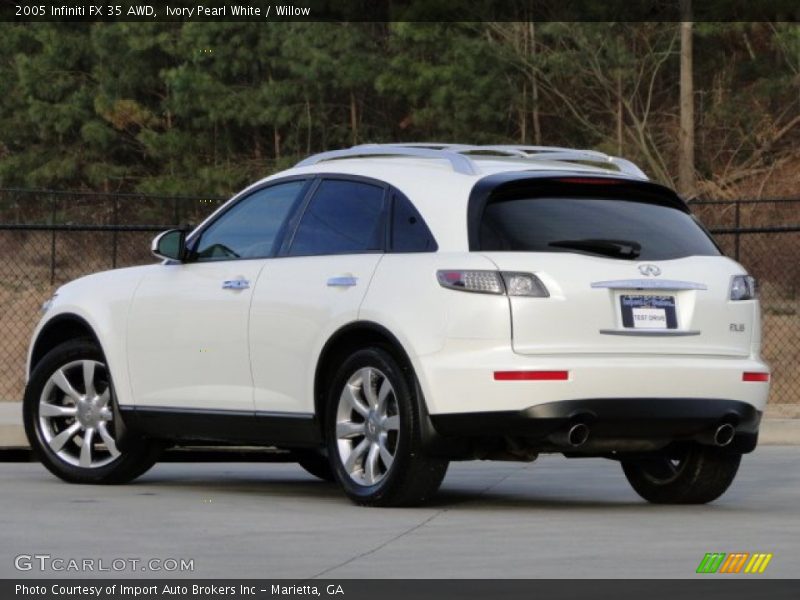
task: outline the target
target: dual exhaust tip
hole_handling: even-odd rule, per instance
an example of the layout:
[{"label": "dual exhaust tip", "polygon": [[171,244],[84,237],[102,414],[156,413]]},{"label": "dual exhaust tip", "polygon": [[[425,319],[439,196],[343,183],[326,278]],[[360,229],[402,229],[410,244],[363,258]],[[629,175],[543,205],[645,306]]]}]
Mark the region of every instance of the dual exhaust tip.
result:
[{"label": "dual exhaust tip", "polygon": [[577,423],[570,426],[566,433],[566,440],[569,445],[576,448],[581,446],[589,440],[590,432],[588,425],[581,423]]},{"label": "dual exhaust tip", "polygon": [[[571,447],[576,448],[583,446],[588,440],[590,436],[590,429],[588,425],[584,423],[573,423],[566,431],[562,439]],[[724,447],[729,445],[734,439],[736,432],[734,425],[730,423],[722,423],[712,432],[710,436],[706,436],[706,440],[719,447]]]},{"label": "dual exhaust tip", "polygon": [[714,432],[712,440],[715,445],[721,447],[728,446],[733,440],[735,436],[735,427],[730,423],[724,423],[719,425]]}]

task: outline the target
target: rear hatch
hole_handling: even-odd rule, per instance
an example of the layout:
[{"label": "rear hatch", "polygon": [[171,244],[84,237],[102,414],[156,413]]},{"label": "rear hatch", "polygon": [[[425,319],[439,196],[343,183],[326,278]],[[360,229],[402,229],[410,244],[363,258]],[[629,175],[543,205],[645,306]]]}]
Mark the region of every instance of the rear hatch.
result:
[{"label": "rear hatch", "polygon": [[690,215],[684,203],[671,191],[656,184],[606,178],[563,178],[517,182],[497,186],[485,199],[471,247],[491,259],[502,272],[534,272],[550,293],[548,298],[510,296],[514,351],[523,354],[635,354],[749,356],[758,312],[755,301],[730,301],[731,278],[744,272],[741,266],[722,255],[704,228]]}]

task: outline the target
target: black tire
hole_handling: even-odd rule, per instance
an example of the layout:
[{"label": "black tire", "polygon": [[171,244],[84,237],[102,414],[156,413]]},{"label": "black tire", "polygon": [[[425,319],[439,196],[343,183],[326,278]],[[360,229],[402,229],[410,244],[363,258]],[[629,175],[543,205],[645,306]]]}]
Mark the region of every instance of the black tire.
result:
[{"label": "black tire", "polygon": [[[416,383],[410,369],[404,371],[390,353],[378,347],[372,347],[357,351],[348,357],[337,370],[331,381],[327,400],[325,420],[325,434],[328,451],[336,479],[349,498],[357,504],[368,506],[410,506],[422,504],[433,496],[440,486],[448,468],[448,460],[428,457],[421,450],[421,427]],[[340,442],[337,436],[339,401],[349,382],[365,369],[377,370],[381,382],[388,381],[392,389],[390,396],[393,423],[399,423],[397,430],[390,431],[385,439],[394,452],[394,457],[388,469],[381,456],[377,470],[385,469],[375,483],[357,481],[346,469],[340,450]],[[365,436],[342,441],[342,445],[353,448],[362,442],[371,443],[366,434],[368,419],[364,418]],[[366,477],[369,452],[365,453],[361,471]],[[375,389],[375,394],[380,395],[380,391]],[[357,418],[355,410],[352,415]]]},{"label": "black tire", "polygon": [[729,487],[735,478],[741,459],[741,454],[714,447],[696,444],[678,449],[659,453],[649,457],[628,461],[623,460],[621,464],[625,475],[632,487],[641,497],[649,502],[659,504],[702,504],[710,502],[721,496]]},{"label": "black tire", "polygon": [[[117,484],[129,482],[146,472],[157,460],[162,446],[157,442],[126,434],[124,442],[117,451],[115,435],[123,430],[113,388],[102,351],[94,341],[87,339],[76,339],[59,345],[46,354],[33,370],[25,392],[23,403],[23,418],[26,434],[31,447],[44,466],[59,478],[71,483],[100,484]],[[87,396],[84,380],[73,372],[81,366],[68,366],[87,361],[94,362],[94,383],[97,396],[109,394],[102,408],[92,408],[87,418],[97,420],[89,446],[90,466],[80,466],[81,450],[85,443],[87,428],[74,416],[40,417],[40,404],[45,393],[48,405],[78,413],[78,403],[50,379],[60,370],[67,374],[67,379],[77,394]],[[60,451],[55,451],[51,445],[58,434],[68,435],[67,430],[72,427],[79,428],[64,444]],[[101,427],[108,434],[118,455],[114,454],[99,432]]]},{"label": "black tire", "polygon": [[300,449],[292,451],[292,454],[303,469],[310,474],[326,482],[335,482],[335,477],[334,472],[325,450],[313,448],[314,449]]}]

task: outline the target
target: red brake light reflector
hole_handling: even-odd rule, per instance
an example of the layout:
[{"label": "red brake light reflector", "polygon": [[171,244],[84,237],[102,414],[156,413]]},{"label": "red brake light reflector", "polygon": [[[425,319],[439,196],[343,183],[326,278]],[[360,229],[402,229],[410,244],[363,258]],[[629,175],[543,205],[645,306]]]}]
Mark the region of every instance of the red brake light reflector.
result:
[{"label": "red brake light reflector", "polygon": [[627,181],[613,178],[579,177],[562,177],[555,180],[564,183],[597,185],[617,185],[627,183]]},{"label": "red brake light reflector", "polygon": [[568,380],[569,371],[496,371],[494,374],[494,380],[499,381],[561,381]]},{"label": "red brake light reflector", "polygon": [[769,382],[770,378],[770,374],[761,372],[744,372],[742,377],[742,381],[747,382]]}]

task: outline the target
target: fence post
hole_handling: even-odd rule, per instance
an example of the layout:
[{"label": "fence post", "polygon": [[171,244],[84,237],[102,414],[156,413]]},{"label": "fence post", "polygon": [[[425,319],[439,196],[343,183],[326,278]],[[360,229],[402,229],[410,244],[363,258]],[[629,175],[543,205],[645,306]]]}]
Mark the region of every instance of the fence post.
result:
[{"label": "fence post", "polygon": [[51,223],[52,227],[51,236],[51,249],[50,272],[50,285],[53,286],[55,282],[56,254],[56,230],[57,200],[57,196],[51,193]]},{"label": "fence post", "polygon": [[734,241],[735,239],[735,243],[734,256],[736,261],[739,262],[740,252],[740,231],[741,227],[740,210],[741,203],[737,200],[735,203],[735,226],[736,230]]}]

